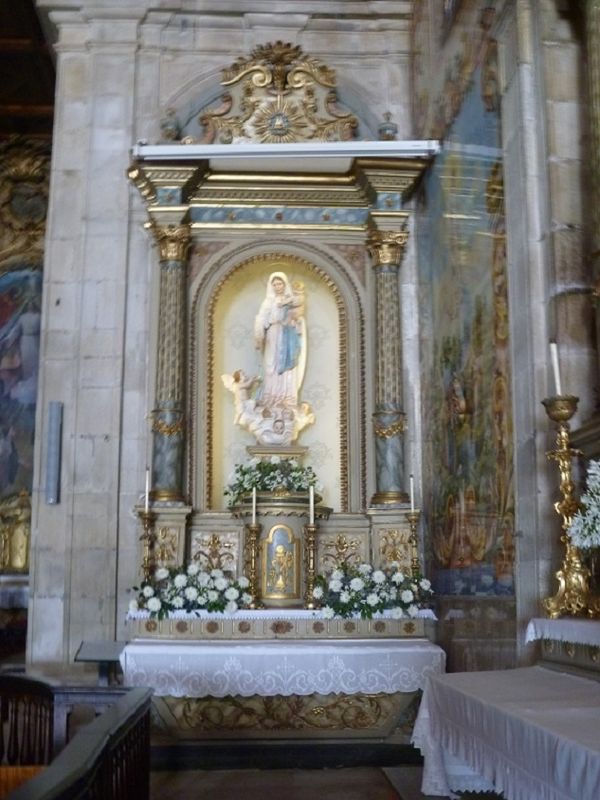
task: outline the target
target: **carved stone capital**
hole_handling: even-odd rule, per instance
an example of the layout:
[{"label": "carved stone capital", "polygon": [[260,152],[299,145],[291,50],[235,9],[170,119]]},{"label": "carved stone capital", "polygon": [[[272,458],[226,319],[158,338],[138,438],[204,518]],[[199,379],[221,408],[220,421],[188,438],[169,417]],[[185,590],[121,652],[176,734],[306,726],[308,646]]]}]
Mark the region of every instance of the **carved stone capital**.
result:
[{"label": "carved stone capital", "polygon": [[367,247],[371,256],[375,268],[382,266],[391,266],[399,267],[409,235],[407,230],[397,231],[386,231],[372,230],[369,234],[367,241]]},{"label": "carved stone capital", "polygon": [[159,226],[153,220],[145,225],[152,233],[159,248],[160,258],[161,261],[177,261],[182,262],[186,261],[187,255],[191,242],[191,233],[190,224]]}]

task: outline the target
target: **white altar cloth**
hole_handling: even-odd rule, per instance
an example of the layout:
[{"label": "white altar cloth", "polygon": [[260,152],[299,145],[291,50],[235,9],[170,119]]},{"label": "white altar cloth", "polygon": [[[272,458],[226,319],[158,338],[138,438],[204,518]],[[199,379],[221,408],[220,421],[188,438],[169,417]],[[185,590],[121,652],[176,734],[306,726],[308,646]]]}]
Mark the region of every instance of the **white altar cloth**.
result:
[{"label": "white altar cloth", "polygon": [[[600,682],[536,666],[512,670],[431,675],[428,680],[413,733],[413,741],[425,757],[422,791],[426,794],[450,795],[455,791],[492,789],[503,793],[508,800],[598,800],[600,796]],[[448,773],[444,764],[445,753],[461,761],[470,768],[467,774]]]},{"label": "white altar cloth", "polygon": [[600,621],[593,620],[566,618],[560,619],[534,618],[529,621],[526,631],[526,642],[542,639],[566,642],[573,644],[580,644],[600,647]]},{"label": "white altar cloth", "polygon": [[126,646],[121,656],[125,686],[151,686],[158,696],[221,697],[232,695],[250,696],[299,695],[339,693],[345,694],[411,692],[423,688],[428,674],[444,672],[445,652],[427,639],[394,640],[302,641],[252,641],[244,642],[222,641],[200,642],[137,639]]}]

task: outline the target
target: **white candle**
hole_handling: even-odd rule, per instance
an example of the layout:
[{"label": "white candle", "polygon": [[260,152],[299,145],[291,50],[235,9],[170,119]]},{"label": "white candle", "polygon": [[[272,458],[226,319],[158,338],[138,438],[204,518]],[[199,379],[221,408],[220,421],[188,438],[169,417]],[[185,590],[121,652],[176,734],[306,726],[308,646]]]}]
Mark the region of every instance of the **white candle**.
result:
[{"label": "white candle", "polygon": [[562,391],[560,375],[558,356],[558,350],[556,342],[550,342],[550,348],[551,358],[554,380],[556,394],[561,397]]},{"label": "white candle", "polygon": [[414,512],[415,508],[414,497],[414,479],[413,474],[410,474],[409,482],[410,490],[410,502],[411,512]]},{"label": "white candle", "polygon": [[150,482],[150,471],[148,467],[146,467],[145,476],[145,513],[149,513],[149,504]]},{"label": "white candle", "polygon": [[309,488],[309,524],[314,525],[314,517],[315,512],[314,505],[314,486],[311,485]]},{"label": "white candle", "polygon": [[257,496],[256,487],[253,487],[252,492],[252,525],[256,525],[257,513]]}]

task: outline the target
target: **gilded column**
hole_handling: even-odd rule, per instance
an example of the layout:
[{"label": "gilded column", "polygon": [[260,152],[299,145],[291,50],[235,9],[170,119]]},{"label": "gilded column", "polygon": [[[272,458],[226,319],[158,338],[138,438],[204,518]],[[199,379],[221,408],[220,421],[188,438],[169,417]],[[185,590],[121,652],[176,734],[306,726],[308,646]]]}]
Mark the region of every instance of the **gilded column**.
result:
[{"label": "gilded column", "polygon": [[153,448],[152,473],[152,497],[158,501],[183,501],[183,475],[185,431],[185,356],[186,304],[186,273],[187,255],[190,244],[190,225],[170,225],[161,227],[152,222],[150,226],[160,251],[160,283],[155,407],[152,414]]},{"label": "gilded column", "polygon": [[406,501],[406,496],[402,488],[404,471],[403,434],[405,427],[405,416],[402,409],[402,359],[399,287],[399,269],[408,235],[406,231],[383,231],[373,230],[370,234],[367,243],[376,277],[376,350],[375,411],[373,415],[376,463],[376,492],[372,499],[373,504],[396,504]]},{"label": "gilded column", "polygon": [[596,332],[600,336],[600,0],[585,0],[586,14],[588,93],[589,134],[590,142],[590,169],[588,173],[592,195],[588,210],[590,222],[589,229],[591,240],[591,250],[592,272],[595,283],[596,309]]}]

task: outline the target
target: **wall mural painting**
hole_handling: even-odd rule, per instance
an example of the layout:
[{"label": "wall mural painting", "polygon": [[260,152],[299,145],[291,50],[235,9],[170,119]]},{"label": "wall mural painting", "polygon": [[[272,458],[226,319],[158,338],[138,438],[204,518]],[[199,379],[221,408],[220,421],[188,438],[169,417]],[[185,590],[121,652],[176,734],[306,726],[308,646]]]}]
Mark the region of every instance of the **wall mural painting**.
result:
[{"label": "wall mural painting", "polygon": [[32,268],[25,267],[0,275],[0,497],[31,487],[34,426],[39,353],[41,274]]},{"label": "wall mural painting", "polygon": [[43,247],[48,190],[49,154],[46,144],[15,139],[0,144],[0,498],[25,490],[31,492],[33,468],[33,443],[39,357]]},{"label": "wall mural painting", "polygon": [[434,567],[435,587],[438,593],[464,595],[511,595],[513,591],[513,535],[514,531],[512,431],[503,188],[499,115],[494,104],[487,103],[479,68],[450,131],[442,152],[423,185],[421,200],[424,211],[419,236],[419,261],[423,268],[421,301],[429,317],[430,333],[423,341],[423,387],[425,426],[429,438],[424,451],[424,469],[432,492],[424,508],[429,508],[430,556]]}]

